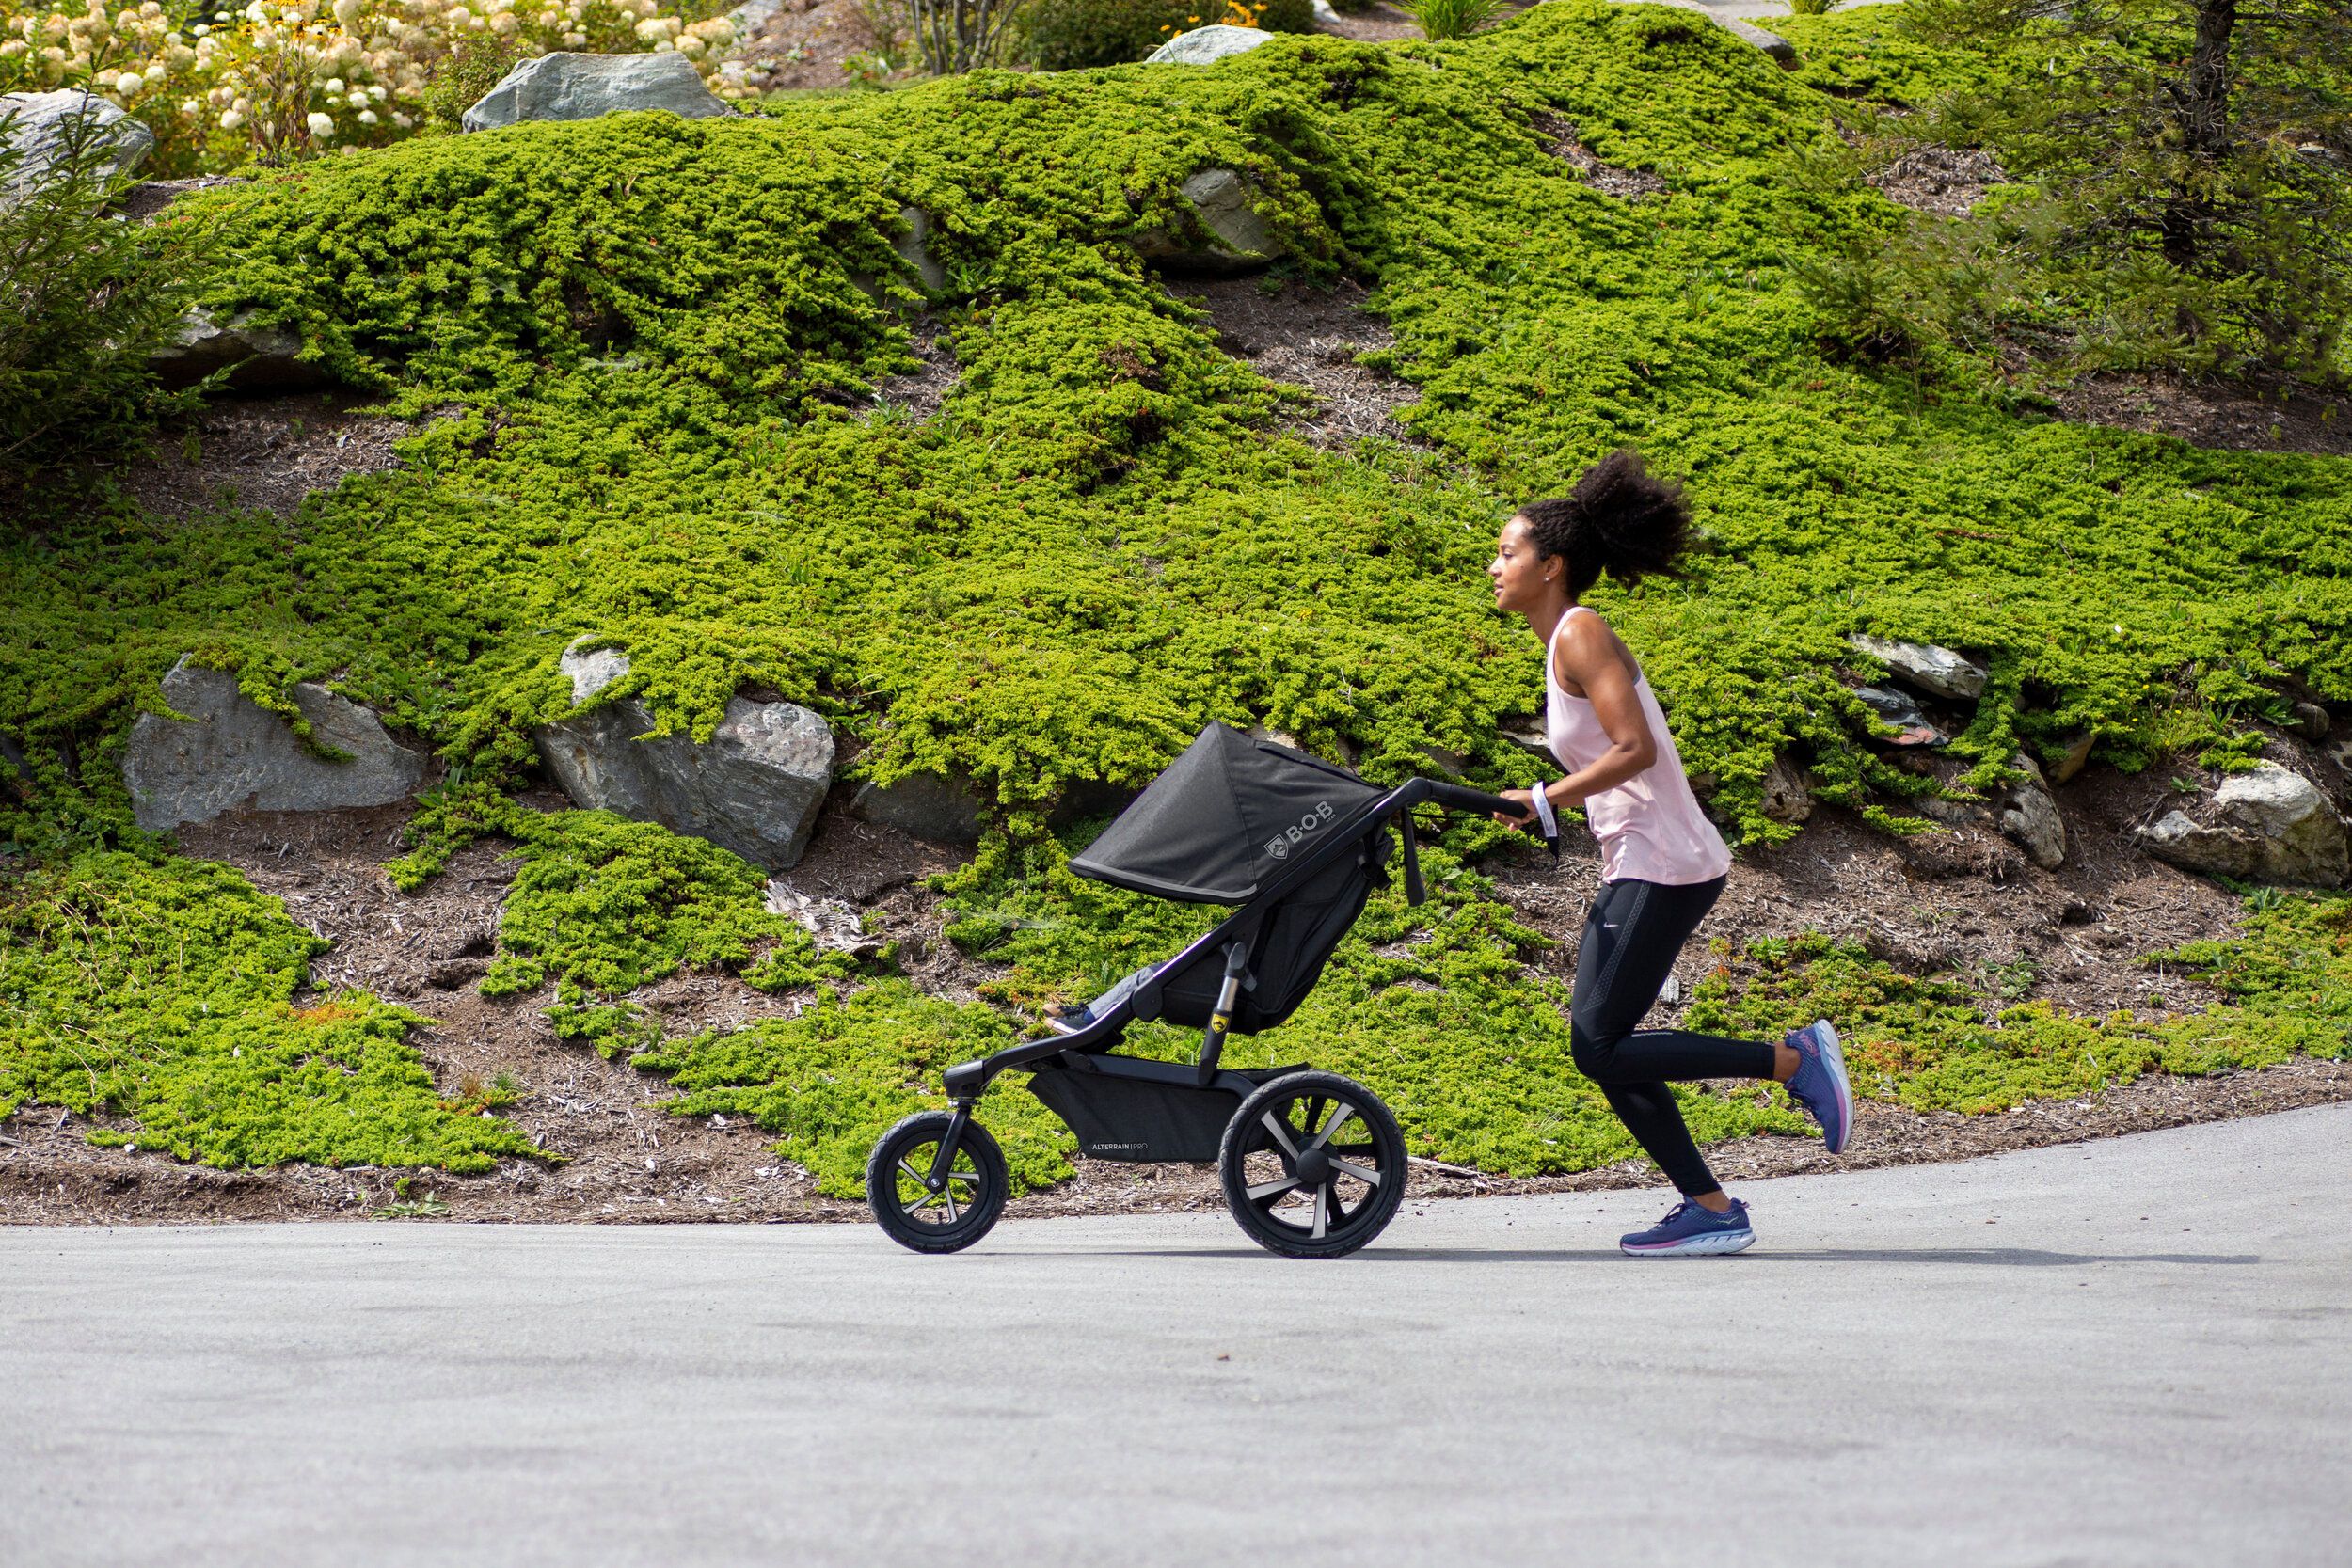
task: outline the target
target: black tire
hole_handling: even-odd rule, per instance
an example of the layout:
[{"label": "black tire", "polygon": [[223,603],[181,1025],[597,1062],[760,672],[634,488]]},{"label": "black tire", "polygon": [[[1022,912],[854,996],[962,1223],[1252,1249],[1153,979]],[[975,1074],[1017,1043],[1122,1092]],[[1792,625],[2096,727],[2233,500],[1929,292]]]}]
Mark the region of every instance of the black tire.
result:
[{"label": "black tire", "polygon": [[1220,1182],[1237,1224],[1260,1245],[1289,1258],[1334,1258],[1351,1253],[1375,1238],[1393,1217],[1402,1200],[1407,1162],[1404,1141],[1391,1114],[1372,1091],[1338,1074],[1307,1070],[1264,1083],[1246,1099],[1224,1133],[1219,1161]]},{"label": "black tire", "polygon": [[948,1111],[930,1111],[910,1116],[892,1127],[874,1147],[866,1170],[866,1193],[870,1208],[884,1232],[900,1244],[917,1252],[941,1254],[958,1251],[980,1240],[999,1219],[1009,1189],[1007,1168],[999,1145],[978,1122],[968,1120],[958,1141],[955,1165],[943,1192],[930,1192],[924,1184],[939,1145],[952,1119]]}]

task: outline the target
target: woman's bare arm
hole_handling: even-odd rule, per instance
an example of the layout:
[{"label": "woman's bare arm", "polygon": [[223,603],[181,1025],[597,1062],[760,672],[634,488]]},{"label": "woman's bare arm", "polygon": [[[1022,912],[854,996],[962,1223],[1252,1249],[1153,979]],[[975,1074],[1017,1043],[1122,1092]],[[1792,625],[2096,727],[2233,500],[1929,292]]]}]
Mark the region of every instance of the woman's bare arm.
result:
[{"label": "woman's bare arm", "polygon": [[[1612,747],[1591,765],[1546,786],[1546,793],[1556,807],[1581,807],[1587,799],[1634,777],[1656,762],[1657,745],[1639,700],[1633,669],[1613,632],[1597,616],[1576,617],[1553,642],[1553,673],[1566,690],[1589,699]],[[1522,822],[1534,814],[1530,791],[1503,791],[1505,799],[1529,800]]]}]

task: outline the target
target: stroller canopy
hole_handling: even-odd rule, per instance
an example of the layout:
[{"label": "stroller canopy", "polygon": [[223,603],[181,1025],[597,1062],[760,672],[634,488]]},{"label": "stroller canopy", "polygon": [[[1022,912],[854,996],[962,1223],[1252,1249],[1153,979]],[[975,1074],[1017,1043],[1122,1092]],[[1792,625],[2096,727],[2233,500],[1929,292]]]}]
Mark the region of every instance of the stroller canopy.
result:
[{"label": "stroller canopy", "polygon": [[1213,723],[1070,865],[1077,875],[1182,902],[1239,904],[1255,896],[1264,878],[1385,792],[1348,771],[1292,749],[1255,739],[1224,724]]}]

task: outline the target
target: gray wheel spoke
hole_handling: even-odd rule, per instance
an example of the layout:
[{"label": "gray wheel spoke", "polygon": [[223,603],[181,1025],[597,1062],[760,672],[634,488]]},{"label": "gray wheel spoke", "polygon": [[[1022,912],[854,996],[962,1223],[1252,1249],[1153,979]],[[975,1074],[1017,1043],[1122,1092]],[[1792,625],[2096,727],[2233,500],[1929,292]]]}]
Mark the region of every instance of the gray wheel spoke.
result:
[{"label": "gray wheel spoke", "polygon": [[1254,1201],[1259,1200],[1292,1190],[1300,1184],[1298,1179],[1294,1176],[1271,1181],[1251,1185],[1246,1189],[1247,1197]]},{"label": "gray wheel spoke", "polygon": [[976,1172],[962,1171],[950,1171],[946,1179],[950,1181],[960,1181],[972,1182],[979,1180],[979,1175]]},{"label": "gray wheel spoke", "polygon": [[1329,1216],[1329,1189],[1327,1185],[1316,1188],[1311,1233],[1313,1239],[1321,1240],[1326,1236]]},{"label": "gray wheel spoke", "polygon": [[1382,1175],[1379,1171],[1341,1160],[1335,1159],[1332,1163],[1334,1170],[1351,1177],[1369,1185],[1376,1186],[1381,1182]]},{"label": "gray wheel spoke", "polygon": [[1343,1101],[1335,1102],[1331,1116],[1308,1147],[1319,1148],[1342,1124],[1357,1115],[1355,1108]]},{"label": "gray wheel spoke", "polygon": [[944,1199],[947,1213],[948,1223],[952,1225],[960,1220],[960,1212],[951,1190],[944,1186],[938,1196]]},{"label": "gray wheel spoke", "polygon": [[927,1178],[915,1169],[903,1158],[898,1164],[900,1170],[919,1186],[925,1185]]},{"label": "gray wheel spoke", "polygon": [[927,1193],[924,1196],[912,1204],[902,1206],[902,1212],[910,1216],[938,1201],[944,1195],[940,1193]]},{"label": "gray wheel spoke", "polygon": [[1291,1132],[1284,1122],[1269,1110],[1262,1114],[1262,1120],[1282,1149],[1295,1164],[1300,1152],[1291,1135]]}]

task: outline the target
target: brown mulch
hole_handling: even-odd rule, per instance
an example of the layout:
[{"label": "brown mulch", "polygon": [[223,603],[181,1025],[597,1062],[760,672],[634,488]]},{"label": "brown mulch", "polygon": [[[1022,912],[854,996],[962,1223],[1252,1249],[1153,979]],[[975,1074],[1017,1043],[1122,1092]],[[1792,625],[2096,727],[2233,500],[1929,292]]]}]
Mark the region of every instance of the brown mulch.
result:
[{"label": "brown mulch", "polygon": [[1948,217],[1970,214],[1991,186],[2007,182],[2006,173],[1994,154],[1980,150],[1958,150],[1932,144],[1909,149],[1886,166],[1865,175],[1865,181],[1899,205]]},{"label": "brown mulch", "polygon": [[2276,383],[2237,386],[2189,383],[2165,377],[2119,375],[2087,376],[2056,392],[2059,417],[2067,420],[2168,436],[2205,448],[2352,456],[2352,399]]},{"label": "brown mulch", "polygon": [[875,52],[880,45],[866,5],[857,0],[785,0],[781,8],[743,42],[739,52],[747,85],[765,90],[837,88],[855,85],[855,79],[843,70],[843,63],[854,55]]},{"label": "brown mulch", "polygon": [[876,384],[874,398],[877,404],[898,407],[916,422],[927,421],[937,414],[960,377],[960,368],[937,321],[926,316],[911,325],[909,351],[918,362],[918,369],[885,377]]},{"label": "brown mulch", "polygon": [[1338,446],[1374,436],[1403,441],[1411,439],[1394,418],[1398,410],[1420,400],[1420,389],[1391,374],[1356,362],[1359,354],[1389,346],[1394,340],[1385,322],[1363,308],[1368,291],[1346,280],[1327,291],[1290,280],[1271,292],[1258,279],[1231,278],[1170,284],[1171,296],[1207,310],[1219,347],[1270,379],[1306,388],[1315,398],[1311,409],[1287,419],[1285,425],[1318,446]]},{"label": "brown mulch", "polygon": [[1652,173],[1623,168],[1604,162],[1581,141],[1577,126],[1565,117],[1546,109],[1531,113],[1530,123],[1543,140],[1547,150],[1575,167],[1587,183],[1608,195],[1633,201],[1666,191],[1665,180]]},{"label": "brown mulch", "polygon": [[1362,41],[1420,40],[1423,36],[1422,29],[1409,14],[1386,0],[1375,0],[1370,6],[1354,9],[1339,9],[1335,16],[1318,21],[1317,30],[1328,35]]},{"label": "brown mulch", "polygon": [[351,391],[332,390],[267,396],[224,396],[210,400],[187,420],[166,424],[156,435],[153,453],[119,470],[116,479],[148,515],[171,520],[230,508],[259,508],[290,516],[310,491],[332,487],[347,475],[383,470],[397,466],[391,442],[412,433],[413,427],[402,420],[355,411],[375,400]]}]

